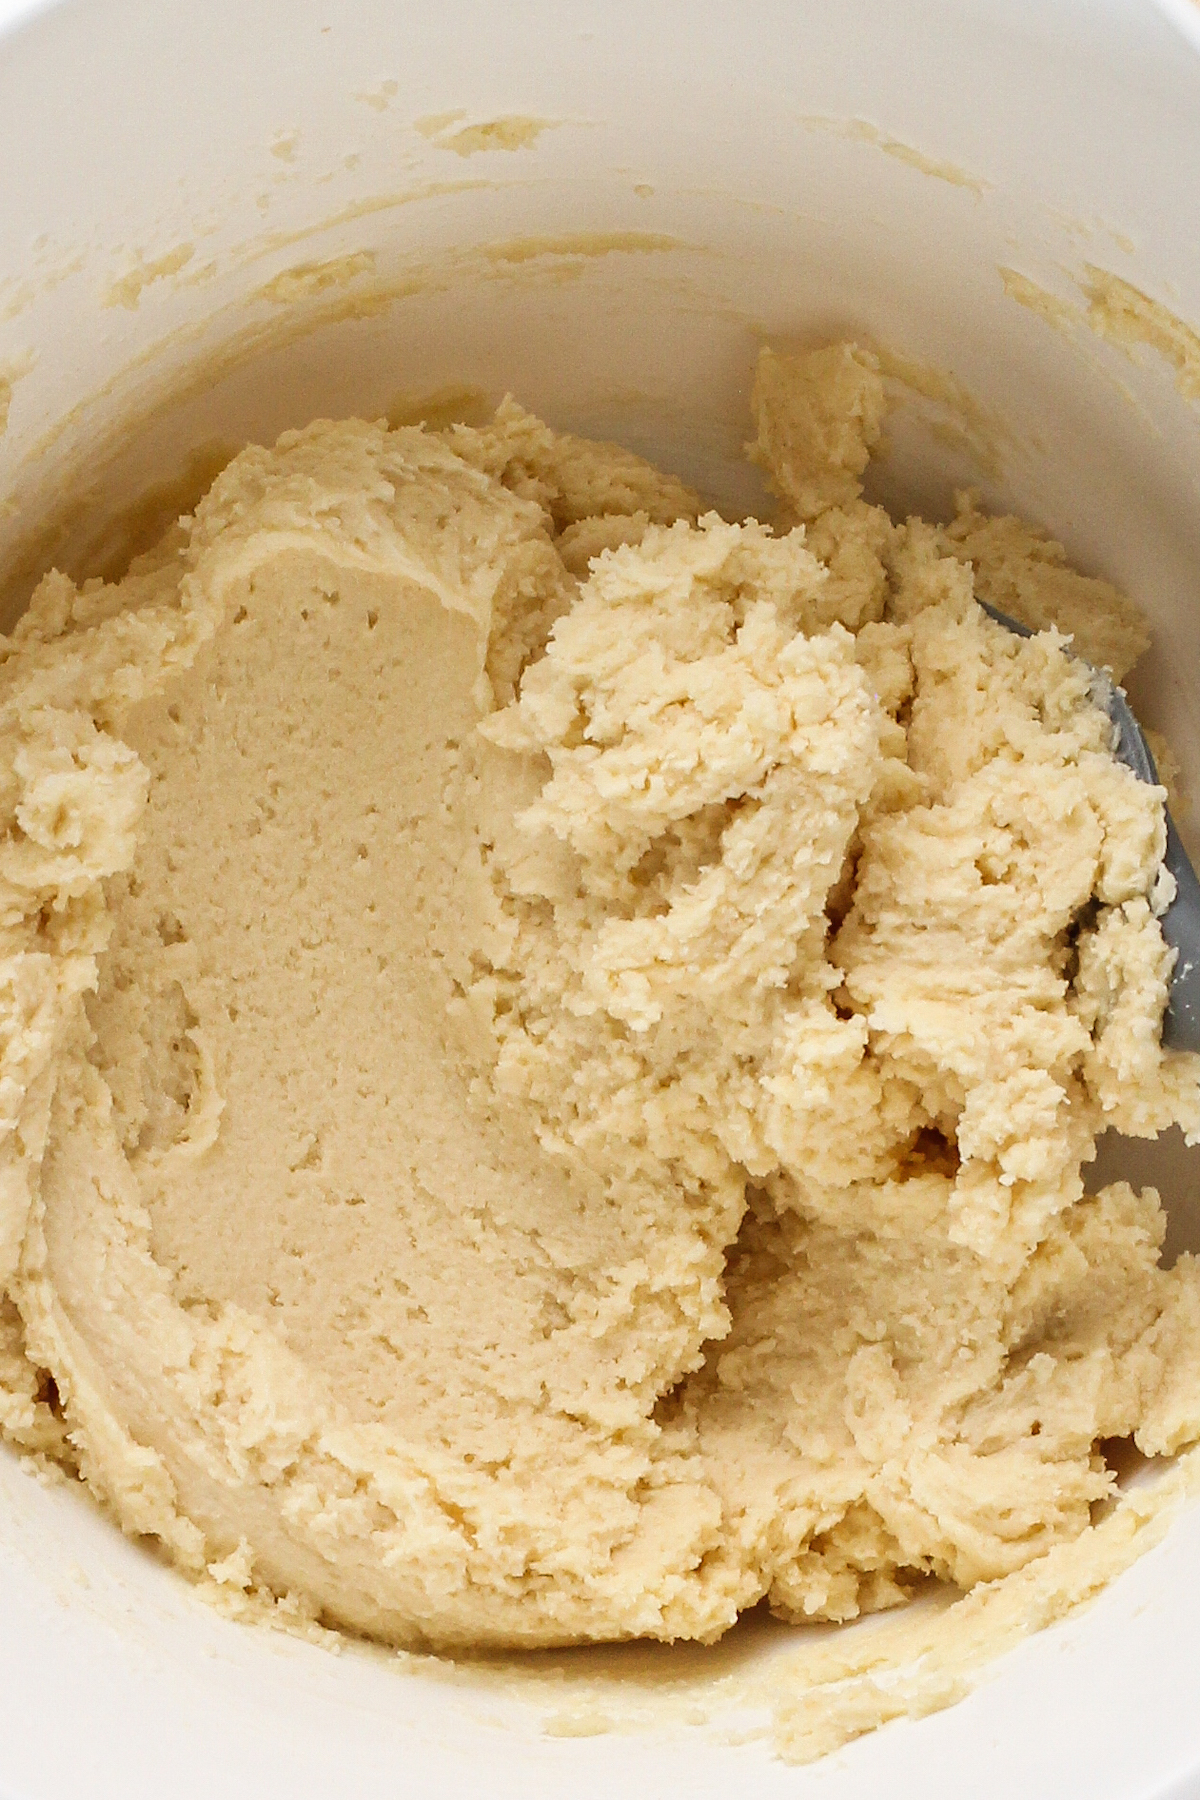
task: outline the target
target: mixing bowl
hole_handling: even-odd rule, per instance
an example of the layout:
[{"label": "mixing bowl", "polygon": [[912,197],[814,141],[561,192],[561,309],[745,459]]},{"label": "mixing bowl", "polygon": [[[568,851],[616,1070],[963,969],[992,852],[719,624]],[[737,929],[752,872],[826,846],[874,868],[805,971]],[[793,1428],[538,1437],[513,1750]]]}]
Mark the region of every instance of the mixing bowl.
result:
[{"label": "mixing bowl", "polygon": [[[509,388],[558,426],[621,439],[695,482],[724,507],[754,510],[762,494],[741,455],[756,346],[853,334],[878,346],[898,402],[874,497],[939,514],[962,484],[1048,525],[1078,561],[1139,597],[1157,634],[1130,690],[1141,717],[1169,735],[1194,788],[1200,781],[1200,337],[1200,247],[1188,187],[1200,165],[1200,59],[1186,39],[1187,0],[803,0],[442,0],[438,6],[373,0],[66,0],[0,11],[0,142],[8,174],[0,220],[0,555],[10,618],[44,568],[112,572],[193,500],[233,448],[322,414],[465,415]],[[308,1642],[224,1619],[67,1485],[49,1485],[0,1455],[0,1793],[7,1800],[118,1796],[607,1795],[620,1785],[649,1795],[988,1798],[1085,1792],[1095,1800],[1166,1800],[1200,1793],[1200,1507],[1185,1508],[1163,1540],[1087,1609],[1019,1645],[962,1703],[928,1718],[894,1724],[808,1769],[776,1761],[749,1676],[806,1635],[756,1619],[715,1650],[640,1649],[538,1660],[530,1671],[405,1662],[381,1651]],[[1102,1175],[1130,1170],[1158,1180],[1171,1203],[1170,1254],[1198,1245],[1195,1161],[1169,1140],[1150,1149],[1104,1144]]]}]

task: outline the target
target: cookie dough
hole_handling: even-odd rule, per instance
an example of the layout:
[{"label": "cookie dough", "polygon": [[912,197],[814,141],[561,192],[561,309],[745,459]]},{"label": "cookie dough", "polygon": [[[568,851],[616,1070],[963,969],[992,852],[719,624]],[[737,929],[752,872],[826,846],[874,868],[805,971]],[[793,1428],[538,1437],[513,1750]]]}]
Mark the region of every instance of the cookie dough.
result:
[{"label": "cookie dough", "polygon": [[[114,586],[49,575],[0,655],[0,1383],[0,1420],[11,1442],[72,1466],[128,1532],[155,1538],[182,1568],[400,1645],[455,1649],[642,1637],[715,1639],[762,1597],[786,1620],[842,1620],[903,1602],[932,1576],[965,1588],[1012,1575],[1082,1534],[1115,1488],[1107,1439],[1165,1457],[1200,1436],[1200,1272],[1189,1255],[1162,1269],[1159,1197],[1119,1184],[1087,1198],[1081,1174],[1099,1131],[1200,1133],[1200,1061],[1159,1047],[1166,981],[1163,795],[1117,764],[1079,652],[1120,677],[1148,641],[1137,611],[1032,528],[962,496],[954,523],[893,522],[860,487],[886,408],[876,359],[838,345],[759,361],[754,448],[777,500],[771,524],[725,522],[679,482],[618,448],[556,434],[508,400],[482,429],[319,423],[236,457],[195,512]],[[1044,630],[1026,642],[993,624],[976,594]]]}]

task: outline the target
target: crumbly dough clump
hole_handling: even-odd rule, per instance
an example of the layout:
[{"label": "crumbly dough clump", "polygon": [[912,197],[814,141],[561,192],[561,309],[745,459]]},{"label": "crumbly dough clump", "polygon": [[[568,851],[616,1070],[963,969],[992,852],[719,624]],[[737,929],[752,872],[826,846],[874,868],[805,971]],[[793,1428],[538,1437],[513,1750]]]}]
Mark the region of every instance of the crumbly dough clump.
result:
[{"label": "crumbly dough clump", "polygon": [[[0,1426],[18,1446],[70,1462],[128,1532],[156,1537],[185,1570],[302,1602],[325,1621],[411,1646],[541,1645],[638,1636],[715,1639],[764,1595],[783,1618],[841,1620],[904,1601],[930,1575],[967,1587],[1009,1575],[1082,1534],[1114,1485],[1106,1439],[1165,1456],[1200,1436],[1200,1271],[1188,1255],[1164,1270],[1159,1197],[1120,1184],[1086,1198],[1081,1173],[1099,1131],[1200,1133],[1200,1062],[1159,1047],[1170,960],[1162,938],[1164,797],[1117,763],[1076,647],[1120,676],[1147,642],[1133,607],[1019,520],[987,518],[968,494],[951,526],[893,522],[860,488],[886,409],[875,359],[839,345],[759,363],[754,450],[781,504],[774,524],[725,522],[680,483],[618,448],[557,435],[509,400],[482,430],[319,423],[234,459],[191,518],[115,586],[46,577],[0,660]],[[1022,641],[985,616],[976,594],[1044,630]]]}]

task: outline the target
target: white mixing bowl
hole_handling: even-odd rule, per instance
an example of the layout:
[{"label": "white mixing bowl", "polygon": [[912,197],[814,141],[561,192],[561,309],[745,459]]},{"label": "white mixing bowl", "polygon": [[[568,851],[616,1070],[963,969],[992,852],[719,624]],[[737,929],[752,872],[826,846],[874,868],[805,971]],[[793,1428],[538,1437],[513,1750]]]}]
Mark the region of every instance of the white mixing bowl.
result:
[{"label": "white mixing bowl", "polygon": [[[1168,732],[1200,792],[1200,345],[1153,312],[1115,345],[1088,327],[1089,267],[1121,277],[1184,321],[1200,319],[1200,59],[1167,15],[1187,21],[1193,0],[934,0],[134,0],[71,0],[0,12],[0,388],[0,553],[16,601],[39,568],[107,565],[193,496],[224,450],[326,412],[375,414],[453,385],[516,393],[559,425],[624,438],[738,508],[759,495],[739,456],[758,341],[858,332],[891,352],[902,398],[877,494],[937,510],[962,481],[1050,525],[1079,560],[1141,598],[1158,631],[1132,692],[1145,718]],[[0,1455],[0,1793],[4,1800],[352,1796],[675,1794],[1009,1800],[1015,1795],[1154,1800],[1200,1795],[1200,1507],[1094,1604],[1005,1657],[973,1696],[936,1717],[893,1725],[807,1770],[774,1762],[767,1742],[684,1717],[716,1675],[776,1653],[787,1633],[744,1632],[731,1650],[616,1654],[605,1721],[572,1711],[576,1664],[568,1656],[555,1703],[482,1672],[407,1670],[385,1655],[327,1649],[224,1620],[69,1489],[43,1487]],[[1195,1241],[1195,1164],[1166,1147],[1174,1245]]]}]

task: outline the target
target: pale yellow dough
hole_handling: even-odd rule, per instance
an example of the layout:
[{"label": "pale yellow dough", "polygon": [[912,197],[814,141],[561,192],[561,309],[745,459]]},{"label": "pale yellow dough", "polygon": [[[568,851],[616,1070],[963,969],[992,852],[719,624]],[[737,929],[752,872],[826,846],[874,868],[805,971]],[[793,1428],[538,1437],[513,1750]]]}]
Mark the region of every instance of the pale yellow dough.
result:
[{"label": "pale yellow dough", "polygon": [[0,655],[0,1425],[17,1445],[70,1462],[126,1528],[228,1585],[291,1597],[325,1621],[410,1646],[538,1645],[641,1636],[716,1638],[763,1596],[788,1620],[852,1618],[900,1602],[934,1575],[964,1587],[1012,1575],[1080,1536],[1114,1485],[1105,1440],[1165,1456],[1200,1437],[1200,1270],[1158,1267],[1165,1220],[1155,1194],[1122,1185],[1085,1198],[1080,1169],[1102,1129],[1151,1136],[1173,1122],[1200,1136],[1200,1063],[1158,1045],[1169,967],[1162,797],[1114,761],[1086,669],[1049,628],[1025,642],[994,625],[972,596],[1073,636],[1118,678],[1146,645],[1135,609],[1017,519],[988,519],[965,494],[951,526],[897,524],[862,498],[861,478],[885,413],[879,368],[868,354],[840,344],[801,358],[762,357],[756,390],[756,457],[781,511],[774,524],[726,523],[679,482],[615,447],[559,436],[508,401],[483,429],[388,429],[353,421],[291,434],[237,457],[188,519],[118,584],[44,582]]}]

